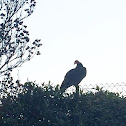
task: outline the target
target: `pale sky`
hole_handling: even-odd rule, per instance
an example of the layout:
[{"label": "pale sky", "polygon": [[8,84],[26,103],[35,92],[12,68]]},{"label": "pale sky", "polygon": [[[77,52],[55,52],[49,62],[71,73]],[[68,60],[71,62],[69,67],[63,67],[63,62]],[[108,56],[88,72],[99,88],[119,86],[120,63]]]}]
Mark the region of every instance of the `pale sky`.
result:
[{"label": "pale sky", "polygon": [[46,82],[50,81],[55,84],[60,84],[63,80],[66,73],[71,69],[75,67],[74,62],[75,60],[79,60],[87,69],[87,75],[80,84],[81,85],[87,84],[112,83],[119,83],[126,82],[126,0],[37,0],[37,4],[36,8],[33,13],[29,18],[25,19],[25,23],[28,27],[31,37],[30,35],[31,40],[37,39],[41,39],[43,45],[40,50],[42,55],[38,56],[35,56],[31,61],[26,63],[20,68],[15,70],[16,75],[19,69],[19,78],[22,82],[26,82],[28,77],[28,81],[35,81],[39,83]]}]

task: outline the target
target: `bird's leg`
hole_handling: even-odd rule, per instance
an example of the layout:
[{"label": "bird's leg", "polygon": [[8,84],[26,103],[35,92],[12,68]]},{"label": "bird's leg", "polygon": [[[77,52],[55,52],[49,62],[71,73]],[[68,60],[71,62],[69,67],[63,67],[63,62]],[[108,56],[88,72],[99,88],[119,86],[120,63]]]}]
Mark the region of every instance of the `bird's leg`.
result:
[{"label": "bird's leg", "polygon": [[79,85],[77,85],[76,88],[76,93],[79,97]]},{"label": "bird's leg", "polygon": [[[76,101],[76,110],[78,113],[79,109],[79,99],[80,101],[79,96],[79,85],[77,85],[76,88],[76,93],[75,97]],[[77,125],[79,126],[80,120],[79,115],[77,115],[76,118]]]}]

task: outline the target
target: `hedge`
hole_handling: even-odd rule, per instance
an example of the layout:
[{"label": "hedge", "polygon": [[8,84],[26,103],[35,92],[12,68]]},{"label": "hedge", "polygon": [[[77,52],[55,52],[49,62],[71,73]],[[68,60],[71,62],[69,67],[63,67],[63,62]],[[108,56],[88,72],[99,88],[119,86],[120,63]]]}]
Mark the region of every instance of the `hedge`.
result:
[{"label": "hedge", "polygon": [[46,86],[39,86],[36,84],[32,82],[28,82],[24,84],[24,90],[16,96],[12,96],[4,97],[1,100],[2,104],[0,107],[0,126],[125,126],[126,124],[126,99],[125,97],[121,97],[117,94],[102,90],[97,88],[95,93],[91,92],[83,93],[81,90],[79,96],[76,92],[72,94],[65,93],[58,88],[58,86],[54,88],[50,85]]}]

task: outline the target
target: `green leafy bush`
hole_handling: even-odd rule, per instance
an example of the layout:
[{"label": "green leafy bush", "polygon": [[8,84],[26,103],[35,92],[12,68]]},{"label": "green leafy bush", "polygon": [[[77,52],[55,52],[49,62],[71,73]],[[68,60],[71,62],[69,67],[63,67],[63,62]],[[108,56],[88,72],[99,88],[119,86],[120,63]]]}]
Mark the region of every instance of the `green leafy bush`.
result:
[{"label": "green leafy bush", "polygon": [[126,99],[123,97],[121,97],[117,94],[106,91],[102,91],[104,90],[98,88],[96,89],[96,93],[91,92],[87,93],[80,93],[80,95],[77,94],[79,93],[68,94],[63,92],[58,89],[58,86],[55,88],[49,85],[44,87],[44,83],[42,86],[38,86],[34,83],[30,82],[26,82],[28,83],[25,83],[21,93],[17,97],[11,96],[2,99],[2,104],[0,107],[0,126],[125,126],[126,124]]}]

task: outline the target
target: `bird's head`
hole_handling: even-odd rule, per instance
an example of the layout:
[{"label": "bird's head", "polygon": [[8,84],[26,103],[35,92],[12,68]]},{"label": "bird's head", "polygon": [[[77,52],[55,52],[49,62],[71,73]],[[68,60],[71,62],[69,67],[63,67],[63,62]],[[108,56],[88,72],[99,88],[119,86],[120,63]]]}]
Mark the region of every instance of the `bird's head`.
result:
[{"label": "bird's head", "polygon": [[81,63],[77,60],[75,60],[74,64],[78,64]]}]

